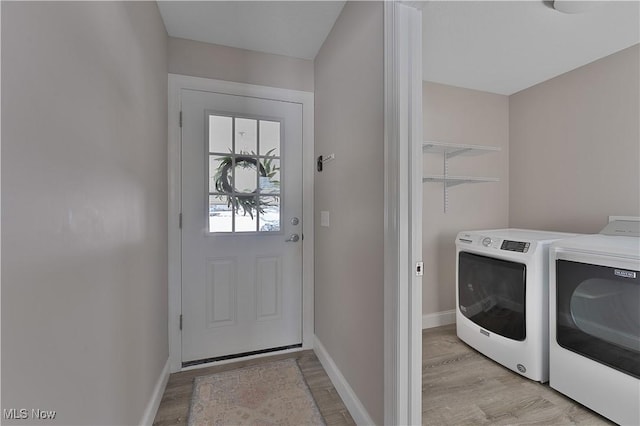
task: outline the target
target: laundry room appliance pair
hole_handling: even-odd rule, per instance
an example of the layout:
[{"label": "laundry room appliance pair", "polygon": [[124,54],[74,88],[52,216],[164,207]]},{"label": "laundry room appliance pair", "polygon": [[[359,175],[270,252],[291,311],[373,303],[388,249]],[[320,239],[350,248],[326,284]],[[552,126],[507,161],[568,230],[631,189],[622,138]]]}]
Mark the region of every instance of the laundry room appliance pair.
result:
[{"label": "laundry room appliance pair", "polygon": [[487,356],[529,379],[549,383],[551,387],[621,425],[640,425],[640,218],[612,221],[597,235],[581,235],[512,229],[460,232],[457,237],[456,327],[458,336],[468,344]]},{"label": "laundry room appliance pair", "polygon": [[549,338],[548,330],[549,306],[548,268],[549,246],[553,241],[576,236],[576,234],[547,232],[521,229],[500,229],[459,233],[456,240],[457,255],[456,324],[458,337],[483,354],[522,375],[535,381],[546,382],[549,378],[548,358]]}]

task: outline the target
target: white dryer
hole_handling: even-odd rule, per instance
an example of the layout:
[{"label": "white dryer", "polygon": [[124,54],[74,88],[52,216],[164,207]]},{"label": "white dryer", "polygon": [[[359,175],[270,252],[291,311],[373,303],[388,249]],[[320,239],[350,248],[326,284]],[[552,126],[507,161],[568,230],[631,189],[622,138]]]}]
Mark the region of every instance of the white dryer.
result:
[{"label": "white dryer", "polygon": [[601,234],[572,238],[554,243],[550,250],[550,386],[606,417],[622,425],[640,425],[640,237],[639,222],[624,221],[610,224]]},{"label": "white dryer", "polygon": [[456,240],[457,255],[456,270],[456,325],[458,337],[483,354],[522,375],[533,380],[544,382],[548,381],[548,248],[551,242],[563,238],[573,237],[577,234],[560,233],[518,229],[499,229],[478,231],[460,232]]}]

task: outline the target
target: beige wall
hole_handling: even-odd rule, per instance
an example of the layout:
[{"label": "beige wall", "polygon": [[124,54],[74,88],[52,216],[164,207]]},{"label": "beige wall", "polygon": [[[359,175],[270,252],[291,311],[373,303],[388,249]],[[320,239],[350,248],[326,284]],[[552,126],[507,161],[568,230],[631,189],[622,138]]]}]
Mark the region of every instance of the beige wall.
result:
[{"label": "beige wall", "polygon": [[[498,177],[500,181],[495,183],[463,184],[449,188],[448,211],[444,213],[443,185],[439,183],[423,183],[423,257],[425,264],[423,282],[423,314],[431,314],[455,309],[455,237],[459,231],[476,229],[503,228],[508,225],[509,168],[509,149],[508,132],[509,124],[508,97],[500,95],[428,82],[423,82],[423,130],[424,140],[501,147],[501,152],[472,156],[458,156],[449,160],[449,175]],[[443,159],[441,154],[424,154],[424,175],[443,175]]]},{"label": "beige wall", "polygon": [[[35,408],[58,411],[54,424],[138,425],[168,356],[167,329],[167,158],[167,35],[155,2],[90,2],[50,3],[2,2],[2,408]],[[15,424],[49,424],[33,419]]]},{"label": "beige wall", "polygon": [[[325,170],[315,176],[315,304],[315,335],[325,347],[376,424],[383,424],[383,208],[384,145],[383,132],[383,7],[381,2],[355,2],[347,3],[315,60],[315,155],[335,154],[335,160],[325,164]],[[320,227],[320,211],[330,211],[330,228]]]},{"label": "beige wall", "polygon": [[313,75],[313,61],[223,46],[177,38],[169,38],[169,73],[179,74],[259,85],[312,92],[314,84]]},{"label": "beige wall", "polygon": [[510,167],[511,171],[509,220],[511,226],[574,232],[596,233],[606,224],[608,215],[623,215],[640,216],[640,98],[639,45],[629,48],[510,96]]}]

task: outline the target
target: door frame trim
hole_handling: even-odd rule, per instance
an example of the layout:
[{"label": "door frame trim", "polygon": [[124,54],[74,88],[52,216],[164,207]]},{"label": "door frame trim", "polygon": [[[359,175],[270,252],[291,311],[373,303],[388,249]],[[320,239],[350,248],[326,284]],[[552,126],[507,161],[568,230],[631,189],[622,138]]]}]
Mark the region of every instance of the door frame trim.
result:
[{"label": "door frame trim", "polygon": [[303,233],[302,248],[303,252],[302,279],[302,350],[313,348],[314,342],[314,220],[313,208],[314,180],[314,93],[241,83],[174,74],[168,73],[168,80],[168,214],[168,335],[170,372],[182,371],[182,347],[180,325],[182,284],[181,279],[181,232],[179,226],[179,216],[181,209],[181,160],[180,156],[181,130],[179,119],[181,108],[180,90],[187,89],[260,98],[271,100],[302,104],[303,153]]},{"label": "door frame trim", "polygon": [[421,4],[417,2],[403,2],[392,0],[384,2],[384,91],[385,149],[384,224],[384,262],[385,266],[384,285],[384,423],[390,425],[418,425],[422,423],[422,278],[415,273],[416,263],[422,260],[422,26]]}]

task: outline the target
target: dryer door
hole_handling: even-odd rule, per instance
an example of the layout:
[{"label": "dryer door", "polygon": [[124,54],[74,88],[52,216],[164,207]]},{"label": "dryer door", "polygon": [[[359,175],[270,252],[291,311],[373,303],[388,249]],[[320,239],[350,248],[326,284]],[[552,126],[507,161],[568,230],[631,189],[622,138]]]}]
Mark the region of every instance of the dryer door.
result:
[{"label": "dryer door", "polygon": [[510,339],[521,341],[526,338],[526,327],[525,323],[526,265],[519,263],[460,251],[458,266],[458,307],[463,315],[484,329]]},{"label": "dryer door", "polygon": [[560,346],[640,379],[640,272],[632,270],[560,259],[556,261],[556,279],[557,305],[556,338]]}]

